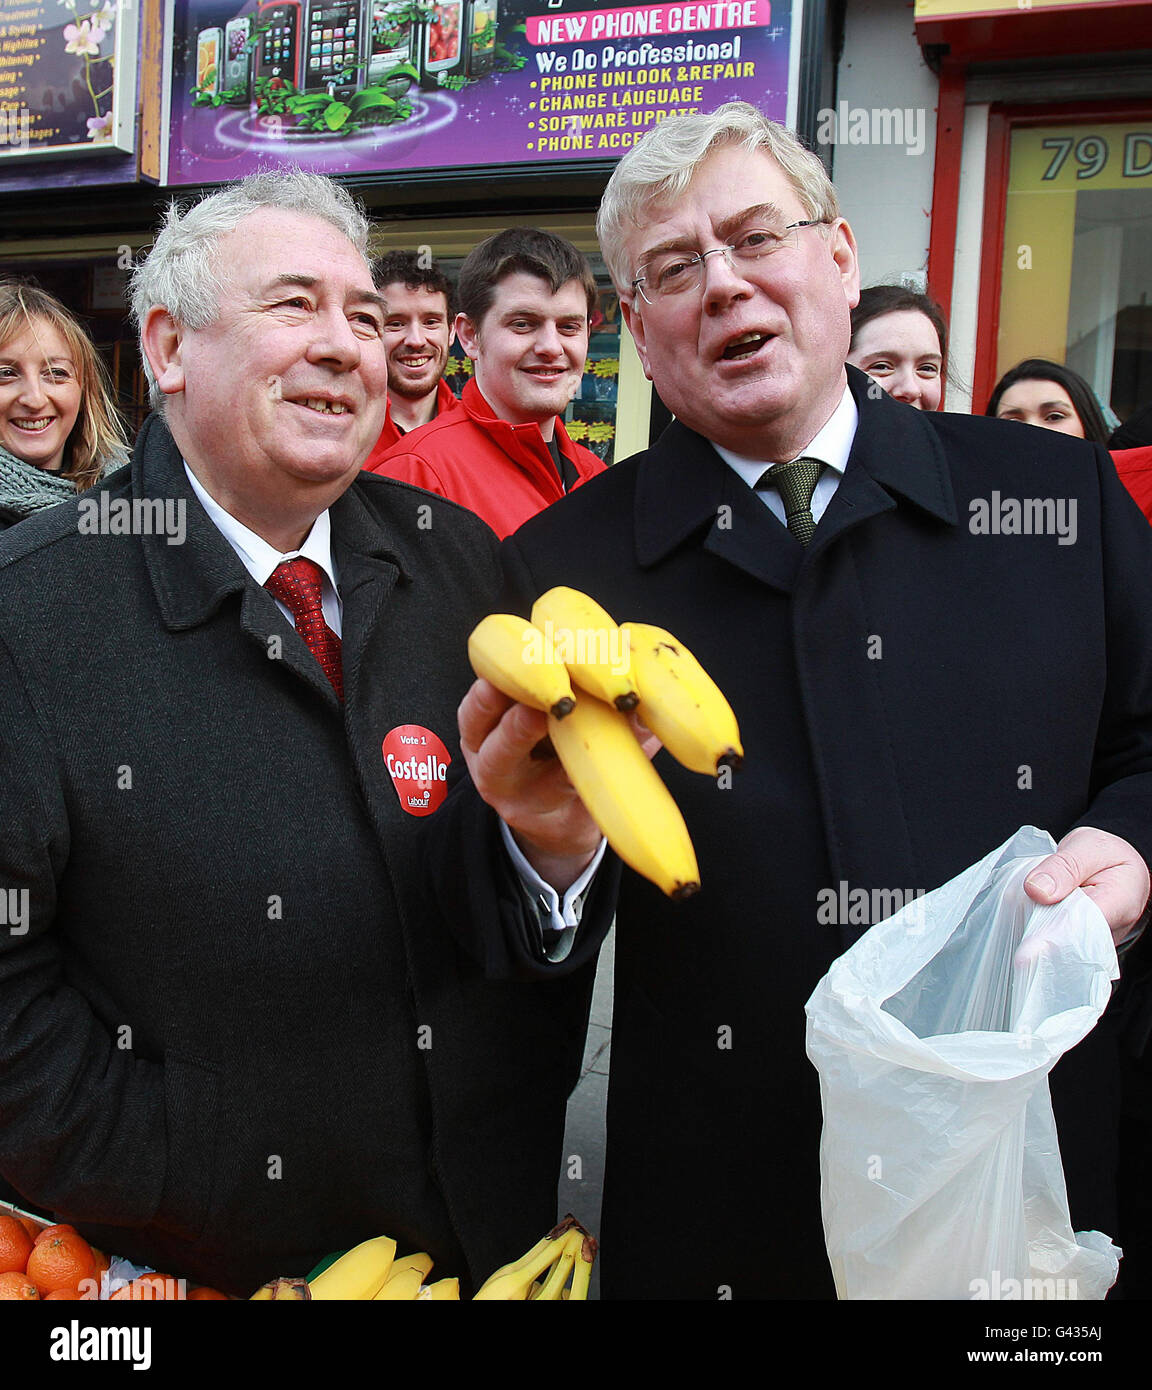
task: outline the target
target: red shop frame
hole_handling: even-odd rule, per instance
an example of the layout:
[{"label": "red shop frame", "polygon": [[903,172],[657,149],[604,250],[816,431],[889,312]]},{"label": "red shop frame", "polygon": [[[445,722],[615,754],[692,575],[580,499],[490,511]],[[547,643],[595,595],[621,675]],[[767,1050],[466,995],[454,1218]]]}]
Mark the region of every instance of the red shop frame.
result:
[{"label": "red shop frame", "polygon": [[[1124,100],[1098,102],[1011,106],[994,103],[989,110],[986,153],[975,359],[972,374],[972,410],[980,414],[996,383],[996,373],[1005,223],[1011,135],[1017,127],[1055,124],[1086,124],[1103,119],[1114,121],[1141,121],[1152,117],[1150,104]],[[948,314],[951,309],[963,124],[963,74],[955,73],[949,85],[942,70],[929,263],[929,287]]]}]

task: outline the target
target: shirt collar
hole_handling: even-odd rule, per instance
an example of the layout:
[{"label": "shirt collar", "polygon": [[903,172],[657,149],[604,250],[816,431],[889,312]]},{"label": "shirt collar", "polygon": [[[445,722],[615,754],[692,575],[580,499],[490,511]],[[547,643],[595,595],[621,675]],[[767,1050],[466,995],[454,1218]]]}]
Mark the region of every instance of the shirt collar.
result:
[{"label": "shirt collar", "polygon": [[[841,399],[832,415],[806,448],[797,457],[815,458],[841,476],[844,472],[854,439],[858,422],[858,409],[849,389],[846,385]],[[747,458],[714,443],[713,448],[725,461],[751,488],[755,488],[767,468],[774,462],[786,462],[791,460],[768,460]]]},{"label": "shirt collar", "polygon": [[328,510],[322,511],[299,549],[282,554],[220,506],[205,489],[185,461],[184,465],[190,484],[210,519],[229,542],[258,585],[263,586],[281,562],[300,556],[313,560],[323,570],[333,587],[338,588],[331,542],[331,522]]}]

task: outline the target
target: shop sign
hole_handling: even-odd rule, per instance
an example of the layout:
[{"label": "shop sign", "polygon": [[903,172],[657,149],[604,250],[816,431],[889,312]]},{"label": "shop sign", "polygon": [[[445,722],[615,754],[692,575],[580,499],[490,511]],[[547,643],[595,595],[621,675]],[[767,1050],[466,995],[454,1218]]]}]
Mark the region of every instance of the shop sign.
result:
[{"label": "shop sign", "polygon": [[136,0],[0,0],[0,159],[40,159],[50,156],[133,152],[136,116]]},{"label": "shop sign", "polygon": [[1152,119],[1142,123],[1077,124],[1065,127],[1016,131],[1013,138],[1009,192],[1072,192],[1094,189],[1118,190],[1152,186]]},{"label": "shop sign", "polygon": [[750,101],[775,119],[789,123],[794,109],[802,0],[681,0],[650,4],[596,4],[594,0],[256,0],[169,0],[168,151],[163,183],[219,183],[280,162],[335,175],[473,168],[509,168],[615,160],[654,124],[676,112],[707,111],[733,98]]}]

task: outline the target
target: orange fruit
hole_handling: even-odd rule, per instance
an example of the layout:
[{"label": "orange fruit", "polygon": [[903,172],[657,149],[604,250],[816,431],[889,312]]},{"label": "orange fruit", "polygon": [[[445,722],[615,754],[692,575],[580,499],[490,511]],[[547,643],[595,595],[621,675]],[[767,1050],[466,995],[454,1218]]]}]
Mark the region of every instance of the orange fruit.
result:
[{"label": "orange fruit", "polygon": [[43,1240],[64,1234],[77,1235],[76,1229],[71,1224],[53,1224],[39,1229],[33,1238],[34,1245],[40,1244]]},{"label": "orange fruit", "polygon": [[20,1271],[5,1271],[0,1273],[0,1300],[39,1301],[39,1295],[35,1285]]},{"label": "orange fruit", "polygon": [[186,1301],[200,1301],[215,1300],[230,1301],[229,1296],[213,1288],[206,1286],[198,1286],[188,1292]]},{"label": "orange fruit", "polygon": [[0,1272],[16,1272],[23,1273],[33,1245],[32,1239],[20,1220],[8,1212],[0,1212]]},{"label": "orange fruit", "polygon": [[179,1300],[184,1298],[179,1281],[171,1276],[160,1273],[148,1273],[140,1276],[115,1291],[110,1297],[115,1300],[129,1299],[138,1300]]},{"label": "orange fruit", "polygon": [[81,1281],[95,1276],[95,1259],[91,1248],[85,1240],[76,1233],[64,1233],[41,1241],[34,1246],[27,1260],[26,1272],[42,1296],[54,1290],[78,1286]]},{"label": "orange fruit", "polygon": [[18,1215],[17,1217],[34,1242],[44,1228],[44,1223],[31,1216]]},{"label": "orange fruit", "polygon": [[62,1300],[75,1301],[80,1300],[82,1296],[78,1285],[70,1285],[49,1291],[43,1295],[43,1301]]}]

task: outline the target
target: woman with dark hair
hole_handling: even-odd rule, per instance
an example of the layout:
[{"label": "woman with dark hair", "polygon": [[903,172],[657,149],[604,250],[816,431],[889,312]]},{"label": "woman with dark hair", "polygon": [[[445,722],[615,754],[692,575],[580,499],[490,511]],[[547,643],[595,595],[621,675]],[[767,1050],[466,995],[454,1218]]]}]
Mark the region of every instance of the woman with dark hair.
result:
[{"label": "woman with dark hair", "polygon": [[89,488],[109,469],[127,461],[125,432],[113,404],[104,367],[87,333],[59,301],[36,285],[18,280],[0,280],[0,530]]},{"label": "woman with dark hair", "polygon": [[897,285],[880,285],[864,289],[851,316],[852,336],[847,361],[868,373],[888,394],[921,410],[939,409],[943,390],[943,371],[947,353],[947,332],[941,308],[928,296]]},{"label": "woman with dark hair", "polygon": [[997,384],[990,398],[985,415],[1016,420],[1062,432],[1108,446],[1109,430],[1092,389],[1084,378],[1067,366],[1045,359],[1026,359],[1007,371]]}]

